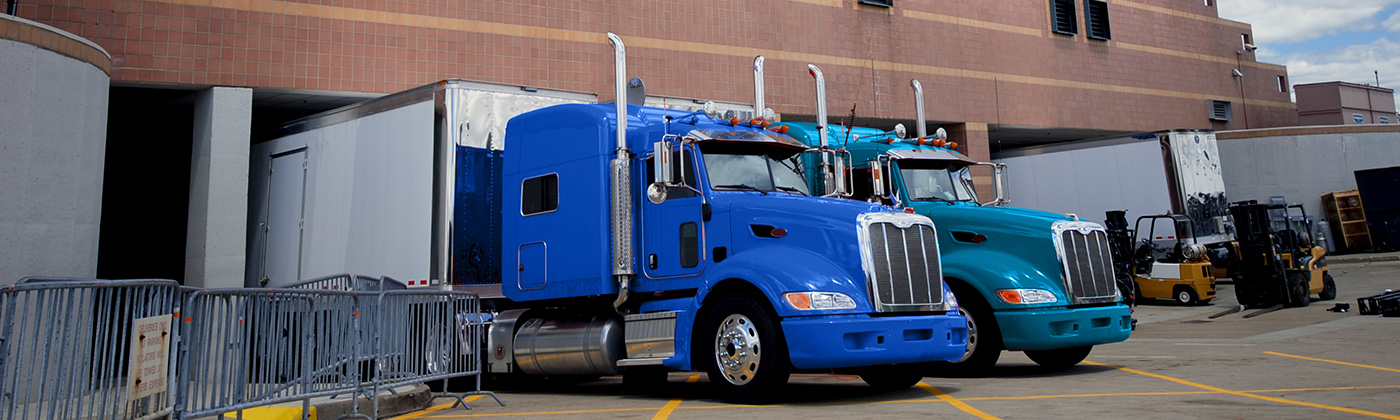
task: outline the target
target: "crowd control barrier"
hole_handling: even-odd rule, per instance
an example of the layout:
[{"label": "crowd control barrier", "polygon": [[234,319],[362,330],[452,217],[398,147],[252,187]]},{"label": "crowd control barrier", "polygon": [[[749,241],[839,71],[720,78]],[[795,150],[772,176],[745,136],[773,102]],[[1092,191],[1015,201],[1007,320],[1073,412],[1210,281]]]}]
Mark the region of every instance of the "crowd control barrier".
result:
[{"label": "crowd control barrier", "polygon": [[[466,292],[416,289],[405,291],[402,283],[390,279],[338,274],[274,289],[258,288],[208,290],[181,287],[169,280],[116,281],[27,278],[0,291],[0,420],[92,418],[150,419],[164,417],[179,419],[218,416],[265,405],[300,401],[306,414],[312,397],[351,398],[355,418],[377,418],[379,391],[432,381],[475,376],[475,387],[463,393],[437,393],[431,398],[454,398],[465,407],[465,395],[484,394],[505,405],[494,393],[481,390],[481,350],[485,329],[477,295]],[[362,414],[357,397],[368,397],[373,406]]]},{"label": "crowd control barrier", "polygon": [[169,350],[177,335],[172,321],[178,314],[179,284],[168,280],[99,281],[46,278],[26,278],[15,284],[0,286],[0,419],[152,419],[171,415],[174,406],[172,377],[174,366]]}]

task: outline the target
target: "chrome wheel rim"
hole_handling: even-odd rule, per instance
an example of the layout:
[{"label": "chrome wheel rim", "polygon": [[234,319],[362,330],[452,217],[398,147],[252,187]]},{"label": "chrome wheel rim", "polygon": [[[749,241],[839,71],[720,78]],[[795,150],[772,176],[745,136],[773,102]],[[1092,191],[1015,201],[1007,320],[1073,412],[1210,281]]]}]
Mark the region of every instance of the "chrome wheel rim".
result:
[{"label": "chrome wheel rim", "polygon": [[725,318],[717,330],[715,341],[715,359],[720,371],[727,381],[734,385],[745,385],[751,381],[760,367],[760,356],[761,344],[757,328],[749,318],[739,314],[732,314]]},{"label": "chrome wheel rim", "polygon": [[1190,296],[1189,292],[1188,292],[1184,290],[1180,292],[1179,291],[1178,300],[1181,303],[1189,303],[1191,299]]},{"label": "chrome wheel rim", "polygon": [[959,314],[965,317],[967,321],[967,345],[964,354],[954,363],[961,363],[967,361],[976,350],[978,339],[978,332],[976,324],[971,314],[963,307],[959,306],[958,310]]}]

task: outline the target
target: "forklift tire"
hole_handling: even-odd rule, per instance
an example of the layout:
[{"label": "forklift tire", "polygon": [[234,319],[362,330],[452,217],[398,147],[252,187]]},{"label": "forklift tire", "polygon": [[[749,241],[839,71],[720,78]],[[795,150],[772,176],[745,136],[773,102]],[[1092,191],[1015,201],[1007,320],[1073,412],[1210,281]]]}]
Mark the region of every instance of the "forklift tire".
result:
[{"label": "forklift tire", "polygon": [[1310,302],[1310,287],[1307,275],[1303,273],[1299,272],[1287,276],[1288,293],[1290,302],[1289,306],[1300,307],[1308,306]]},{"label": "forklift tire", "polygon": [[1044,350],[1028,350],[1024,352],[1031,360],[1044,367],[1052,369],[1063,369],[1071,367],[1083,361],[1092,350],[1092,346],[1077,347],[1060,349]]},{"label": "forklift tire", "polygon": [[1196,305],[1200,303],[1195,292],[1189,287],[1179,287],[1175,295],[1175,301],[1180,304],[1185,305]]},{"label": "forklift tire", "polygon": [[1323,283],[1324,281],[1323,289],[1319,294],[1319,300],[1331,300],[1336,298],[1336,286],[1333,278],[1330,273],[1324,272],[1323,277]]}]

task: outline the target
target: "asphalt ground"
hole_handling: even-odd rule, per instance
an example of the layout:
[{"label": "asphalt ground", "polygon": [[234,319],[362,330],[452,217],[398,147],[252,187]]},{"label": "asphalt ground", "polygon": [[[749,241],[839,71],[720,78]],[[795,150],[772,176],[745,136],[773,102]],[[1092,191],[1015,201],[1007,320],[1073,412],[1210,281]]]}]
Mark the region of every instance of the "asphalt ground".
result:
[{"label": "asphalt ground", "polygon": [[[1231,284],[1221,284],[1216,302],[1201,306],[1183,306],[1167,303],[1141,305],[1137,310],[1138,328],[1128,341],[1096,347],[1083,364],[1056,372],[1038,367],[1021,353],[1006,352],[987,377],[967,378],[929,376],[912,389],[878,393],[854,376],[795,374],[782,395],[771,405],[728,405],[715,397],[704,374],[673,373],[668,384],[645,395],[623,395],[620,376],[579,383],[537,383],[497,392],[507,405],[502,407],[489,398],[471,397],[471,410],[450,406],[448,399],[438,399],[429,408],[397,418],[404,419],[457,419],[493,417],[613,419],[620,418],[903,418],[908,417],[1030,419],[1132,418],[1137,419],[1216,418],[1343,419],[1400,418],[1400,319],[1358,315],[1357,298],[1377,294],[1387,288],[1400,290],[1400,260],[1335,260],[1330,267],[1338,284],[1338,300],[1244,318],[1248,311],[1210,319],[1211,315],[1236,306]],[[1336,303],[1349,303],[1352,311],[1343,313],[1327,311]]]}]

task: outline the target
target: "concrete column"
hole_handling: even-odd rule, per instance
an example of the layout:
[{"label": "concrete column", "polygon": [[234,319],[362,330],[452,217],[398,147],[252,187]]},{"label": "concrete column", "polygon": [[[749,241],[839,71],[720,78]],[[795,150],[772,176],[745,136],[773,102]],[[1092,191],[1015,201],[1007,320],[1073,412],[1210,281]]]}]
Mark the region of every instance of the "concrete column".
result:
[{"label": "concrete column", "polygon": [[251,89],[241,88],[214,87],[197,93],[195,108],[185,272],[185,285],[210,288],[242,287],[244,283],[248,181],[251,115]]},{"label": "concrete column", "polygon": [[[981,162],[990,161],[989,133],[987,123],[980,123],[969,122],[961,124],[956,124],[944,126],[950,140],[958,144],[957,150],[972,159]],[[994,197],[993,176],[990,168],[980,166],[973,168],[974,183],[980,201],[989,201]]]}]

